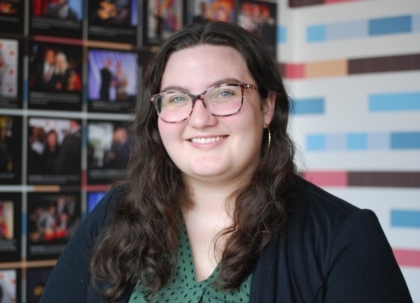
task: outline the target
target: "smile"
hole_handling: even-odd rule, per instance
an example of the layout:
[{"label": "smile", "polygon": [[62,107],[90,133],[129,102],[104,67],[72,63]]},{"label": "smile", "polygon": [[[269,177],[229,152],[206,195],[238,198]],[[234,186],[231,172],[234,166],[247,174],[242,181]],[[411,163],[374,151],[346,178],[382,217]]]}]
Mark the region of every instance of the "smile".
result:
[{"label": "smile", "polygon": [[196,143],[203,144],[216,142],[221,140],[225,138],[225,136],[216,136],[218,137],[201,138],[193,138],[189,140],[193,143]]}]

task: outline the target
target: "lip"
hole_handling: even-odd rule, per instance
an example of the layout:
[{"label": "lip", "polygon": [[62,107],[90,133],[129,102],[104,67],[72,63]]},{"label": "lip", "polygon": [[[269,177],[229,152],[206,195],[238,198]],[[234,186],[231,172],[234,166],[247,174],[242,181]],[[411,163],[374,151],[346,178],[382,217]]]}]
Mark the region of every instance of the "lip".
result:
[{"label": "lip", "polygon": [[206,136],[198,136],[192,137],[186,140],[188,142],[193,146],[199,148],[210,148],[215,147],[223,143],[228,136],[226,135],[210,135]]}]

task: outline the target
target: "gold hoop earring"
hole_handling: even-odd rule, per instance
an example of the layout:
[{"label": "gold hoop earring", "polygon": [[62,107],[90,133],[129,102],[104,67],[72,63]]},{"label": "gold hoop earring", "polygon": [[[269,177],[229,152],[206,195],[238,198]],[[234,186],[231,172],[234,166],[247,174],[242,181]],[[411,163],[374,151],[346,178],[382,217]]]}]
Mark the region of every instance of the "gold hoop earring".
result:
[{"label": "gold hoop earring", "polygon": [[271,131],[269,126],[267,126],[268,134],[268,144],[267,151],[269,150],[271,142]]}]

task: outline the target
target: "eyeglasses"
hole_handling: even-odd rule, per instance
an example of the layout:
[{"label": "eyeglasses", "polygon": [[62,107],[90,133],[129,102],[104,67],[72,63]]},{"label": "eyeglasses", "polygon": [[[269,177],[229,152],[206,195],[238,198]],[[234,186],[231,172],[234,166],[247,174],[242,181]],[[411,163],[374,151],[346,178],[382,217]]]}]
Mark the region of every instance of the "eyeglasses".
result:
[{"label": "eyeglasses", "polygon": [[246,89],[251,89],[258,90],[257,86],[252,84],[238,83],[228,83],[212,87],[201,93],[196,95],[181,91],[168,91],[150,96],[150,100],[154,103],[156,110],[161,120],[168,123],[175,123],[185,121],[192,114],[196,100],[201,100],[204,106],[212,115],[220,117],[229,116],[233,115],[239,112],[242,108],[244,91]]}]

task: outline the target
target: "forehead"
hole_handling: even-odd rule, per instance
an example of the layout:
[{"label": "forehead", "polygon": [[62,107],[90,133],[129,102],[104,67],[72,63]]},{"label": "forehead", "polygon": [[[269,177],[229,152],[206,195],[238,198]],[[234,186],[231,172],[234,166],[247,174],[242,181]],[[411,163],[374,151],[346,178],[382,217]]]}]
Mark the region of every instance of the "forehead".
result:
[{"label": "forehead", "polygon": [[162,77],[160,89],[170,86],[178,86],[183,87],[189,90],[204,89],[208,87],[212,83],[225,79],[232,78],[247,83],[254,83],[252,76],[248,69],[244,58],[237,50],[231,47],[227,46],[200,45],[181,50],[171,54],[168,60]]}]

